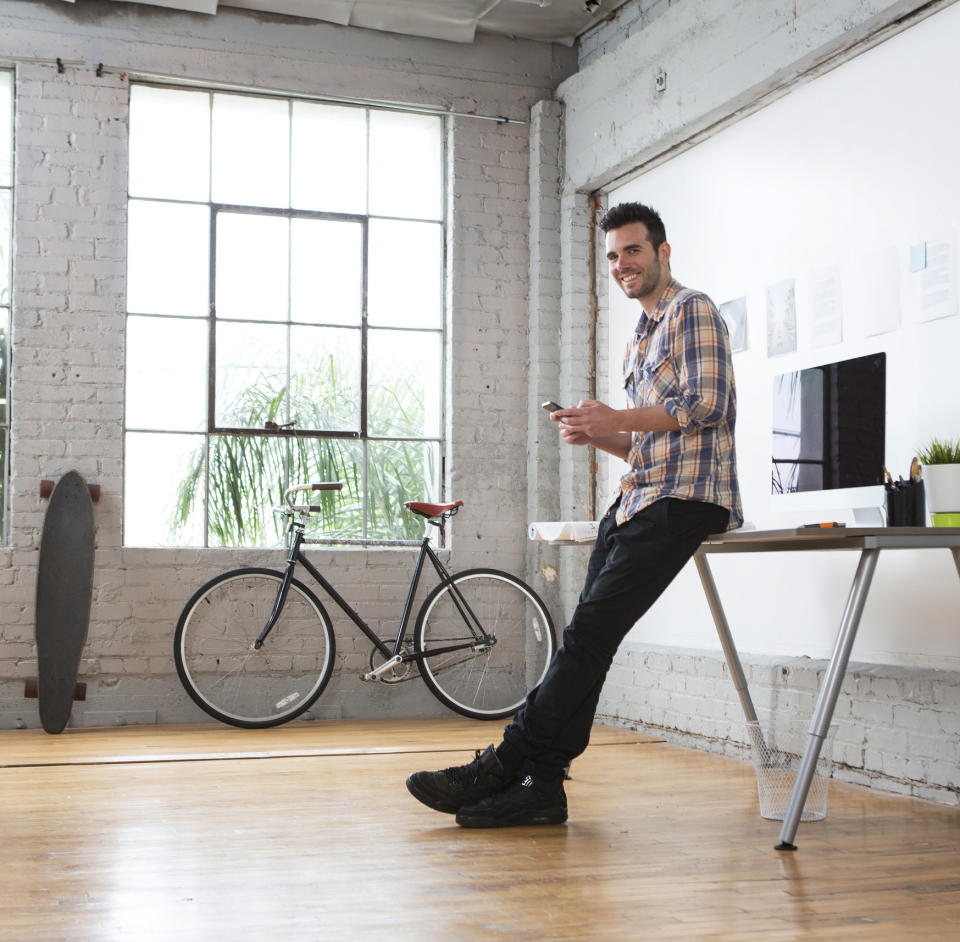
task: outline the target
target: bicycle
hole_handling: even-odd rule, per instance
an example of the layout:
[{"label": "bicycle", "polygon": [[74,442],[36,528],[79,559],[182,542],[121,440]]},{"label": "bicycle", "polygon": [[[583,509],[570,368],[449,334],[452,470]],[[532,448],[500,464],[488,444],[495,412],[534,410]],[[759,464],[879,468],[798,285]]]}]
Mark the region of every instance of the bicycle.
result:
[{"label": "bicycle", "polygon": [[[302,546],[323,541],[304,536],[307,519],[321,507],[292,501],[299,491],[340,490],[339,481],[292,486],[284,492],[284,506],[274,510],[285,517],[289,551],[284,571],[250,566],[222,573],[199,588],[185,605],[176,627],[174,646],[176,669],[186,692],[203,711],[226,724],[248,728],[266,728],[287,722],[306,712],[319,699],[333,672],[336,646],[331,620],[315,593],[294,575],[298,563],[373,644],[368,671],[360,675],[362,680],[395,683],[414,678],[414,663],[429,690],[448,708],[470,718],[495,720],[511,716],[545,674],[556,647],[554,627],[546,607],[535,591],[510,573],[484,567],[450,573],[430,545],[430,533],[427,529],[419,550],[395,640],[391,642],[378,637],[304,554]],[[444,536],[446,521],[464,505],[462,501],[437,504],[412,501],[403,504],[408,511],[423,517]],[[414,602],[426,561],[430,560],[440,580],[420,606],[411,642],[407,634]]]}]

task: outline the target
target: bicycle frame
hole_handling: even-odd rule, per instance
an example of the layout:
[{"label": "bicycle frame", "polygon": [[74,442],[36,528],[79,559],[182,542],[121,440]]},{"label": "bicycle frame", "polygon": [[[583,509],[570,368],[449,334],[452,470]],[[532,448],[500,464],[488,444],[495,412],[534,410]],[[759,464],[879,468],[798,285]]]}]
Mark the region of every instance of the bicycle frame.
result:
[{"label": "bicycle frame", "polygon": [[363,620],[358,613],[335,589],[302,552],[302,546],[306,541],[303,522],[291,520],[290,526],[293,536],[282,582],[270,617],[254,644],[254,649],[259,649],[276,623],[286,601],[297,563],[301,564],[324,591],[384,656],[384,663],[361,676],[365,680],[375,680],[383,673],[400,663],[436,656],[462,650],[481,650],[496,643],[496,639],[487,633],[456,586],[452,585],[452,598],[473,636],[473,640],[432,649],[428,652],[404,652],[402,648],[425,562],[429,559],[443,584],[452,577],[430,545],[430,536],[426,534],[422,540],[394,644],[392,650]]}]

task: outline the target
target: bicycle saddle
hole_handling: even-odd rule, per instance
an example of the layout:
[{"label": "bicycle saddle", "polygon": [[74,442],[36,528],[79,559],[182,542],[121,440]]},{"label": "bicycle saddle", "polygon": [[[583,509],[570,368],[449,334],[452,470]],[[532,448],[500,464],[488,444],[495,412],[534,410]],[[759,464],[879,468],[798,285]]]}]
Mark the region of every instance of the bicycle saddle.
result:
[{"label": "bicycle saddle", "polygon": [[404,503],[404,507],[412,512],[427,518],[435,518],[456,513],[459,507],[463,506],[463,502],[459,500],[451,503],[439,504],[422,502],[410,501]]}]

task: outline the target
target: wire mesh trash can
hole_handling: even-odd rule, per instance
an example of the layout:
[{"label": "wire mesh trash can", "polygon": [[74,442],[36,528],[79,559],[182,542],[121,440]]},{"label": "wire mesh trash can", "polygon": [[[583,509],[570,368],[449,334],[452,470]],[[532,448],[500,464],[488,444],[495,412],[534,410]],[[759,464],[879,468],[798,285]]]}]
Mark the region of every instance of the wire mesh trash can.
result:
[{"label": "wire mesh trash can", "polygon": [[[761,817],[782,821],[785,817],[808,738],[807,727],[796,721],[761,727],[760,722],[747,722],[747,731],[756,772]],[[832,770],[833,730],[831,726],[823,743],[800,819],[803,823],[826,818],[829,780]]]}]

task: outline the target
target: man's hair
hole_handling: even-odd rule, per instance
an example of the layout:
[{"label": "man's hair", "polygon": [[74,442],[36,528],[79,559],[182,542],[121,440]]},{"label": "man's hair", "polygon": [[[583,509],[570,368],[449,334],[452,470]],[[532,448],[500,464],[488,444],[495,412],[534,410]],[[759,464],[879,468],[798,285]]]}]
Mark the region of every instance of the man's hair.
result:
[{"label": "man's hair", "polygon": [[666,241],[666,231],[661,217],[653,208],[638,202],[625,202],[610,208],[599,221],[599,225],[604,233],[614,230],[633,223],[643,223],[646,227],[650,241],[654,250],[658,250],[661,244]]}]

